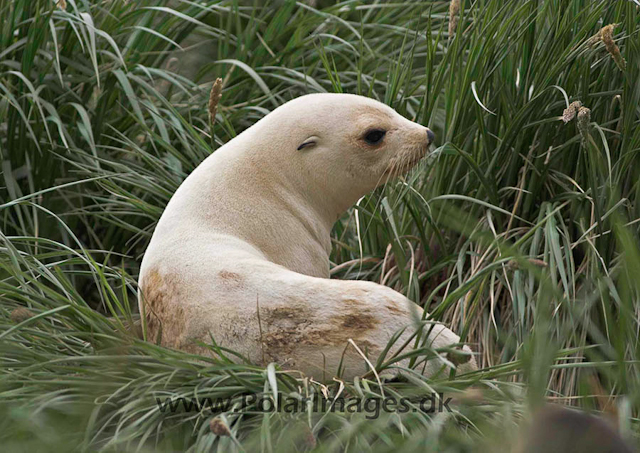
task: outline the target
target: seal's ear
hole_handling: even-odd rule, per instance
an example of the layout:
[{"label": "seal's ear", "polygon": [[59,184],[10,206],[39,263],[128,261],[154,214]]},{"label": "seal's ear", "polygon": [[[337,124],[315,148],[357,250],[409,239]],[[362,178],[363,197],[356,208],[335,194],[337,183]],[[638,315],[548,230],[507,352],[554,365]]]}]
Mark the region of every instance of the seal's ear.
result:
[{"label": "seal's ear", "polygon": [[301,150],[308,147],[315,146],[317,142],[318,138],[319,137],[313,136],[306,138],[303,143],[298,146],[297,150]]}]

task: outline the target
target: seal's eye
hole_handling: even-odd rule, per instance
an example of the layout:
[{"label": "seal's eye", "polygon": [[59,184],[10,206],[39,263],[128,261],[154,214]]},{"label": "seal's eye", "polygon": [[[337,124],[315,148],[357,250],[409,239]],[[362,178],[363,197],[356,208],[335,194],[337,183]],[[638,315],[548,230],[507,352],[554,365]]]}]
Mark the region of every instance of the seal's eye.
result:
[{"label": "seal's eye", "polygon": [[364,140],[369,144],[374,145],[380,143],[384,137],[386,133],[386,131],[377,129],[375,130],[368,131],[364,137]]},{"label": "seal's eye", "polygon": [[301,150],[308,147],[312,147],[316,145],[318,140],[318,136],[309,136],[303,143],[298,146],[297,150]]}]

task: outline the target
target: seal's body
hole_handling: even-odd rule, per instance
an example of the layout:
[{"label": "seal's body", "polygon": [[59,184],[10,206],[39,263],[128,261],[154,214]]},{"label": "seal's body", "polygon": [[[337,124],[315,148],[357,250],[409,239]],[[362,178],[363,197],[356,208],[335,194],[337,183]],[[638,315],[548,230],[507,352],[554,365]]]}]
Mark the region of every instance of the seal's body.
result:
[{"label": "seal's body", "polygon": [[[332,379],[341,367],[341,377],[349,378],[369,371],[361,352],[374,364],[396,330],[407,328],[390,352],[394,354],[415,331],[423,310],[394,290],[371,282],[329,280],[330,231],[334,222],[353,203],[380,184],[412,167],[425,153],[434,136],[430,130],[403,118],[390,108],[369,98],[344,94],[312,94],[285,103],[204,160],[180,186],[165,209],[143,259],[140,275],[140,308],[145,318],[147,339],[167,346],[195,352],[208,353],[197,342],[210,343],[212,337],[218,345],[230,349],[257,363],[277,362],[286,368],[299,370],[318,379]],[[432,324],[423,329],[428,345],[439,349],[459,342],[459,337],[442,325]],[[438,358],[429,361],[423,372],[431,376],[445,363]],[[475,369],[475,363],[469,355],[465,369]],[[348,343],[350,338],[361,351]]]}]

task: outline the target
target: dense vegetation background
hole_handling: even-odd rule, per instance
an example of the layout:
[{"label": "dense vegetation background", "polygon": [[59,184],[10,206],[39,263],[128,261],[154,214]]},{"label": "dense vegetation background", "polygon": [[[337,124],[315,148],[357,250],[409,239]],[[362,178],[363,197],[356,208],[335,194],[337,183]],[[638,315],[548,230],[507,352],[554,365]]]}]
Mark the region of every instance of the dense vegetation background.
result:
[{"label": "dense vegetation background", "polygon": [[[0,0],[0,433],[4,450],[106,450],[279,451],[283,448],[356,451],[410,449],[425,451],[484,451],[513,445],[519,423],[545,399],[609,414],[627,439],[638,435],[640,334],[639,162],[640,142],[640,11],[633,0],[515,0],[356,2],[104,0],[100,1]],[[407,380],[379,385],[374,378],[328,385],[324,390],[345,395],[417,395],[435,389],[456,396],[454,414],[383,414],[373,421],[351,413],[260,414],[237,405],[217,419],[218,429],[211,430],[212,413],[161,412],[154,399],[167,396],[234,397],[253,392],[317,395],[324,387],[277,370],[195,357],[139,341],[135,297],[138,266],[157,219],[177,186],[205,157],[281,103],[308,92],[353,92],[375,98],[436,131],[438,149],[408,176],[370,194],[338,222],[334,231],[333,278],[374,280],[398,289],[452,326],[477,353],[480,372],[428,380],[407,371]],[[218,76],[225,84],[213,129],[206,110],[211,83]]]}]

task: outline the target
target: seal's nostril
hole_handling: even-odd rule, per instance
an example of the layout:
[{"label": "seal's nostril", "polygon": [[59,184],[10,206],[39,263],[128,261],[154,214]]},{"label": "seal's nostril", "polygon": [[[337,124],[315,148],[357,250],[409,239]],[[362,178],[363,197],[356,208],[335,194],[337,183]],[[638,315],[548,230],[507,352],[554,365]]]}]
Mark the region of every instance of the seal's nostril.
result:
[{"label": "seal's nostril", "polygon": [[435,140],[435,134],[429,129],[427,129],[427,137],[430,144],[434,142]]}]

